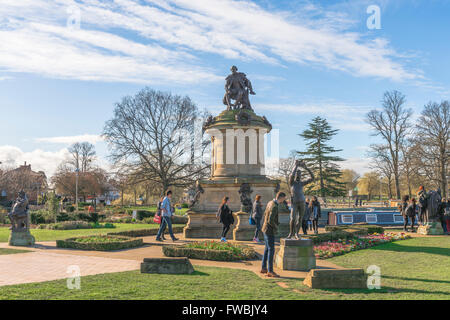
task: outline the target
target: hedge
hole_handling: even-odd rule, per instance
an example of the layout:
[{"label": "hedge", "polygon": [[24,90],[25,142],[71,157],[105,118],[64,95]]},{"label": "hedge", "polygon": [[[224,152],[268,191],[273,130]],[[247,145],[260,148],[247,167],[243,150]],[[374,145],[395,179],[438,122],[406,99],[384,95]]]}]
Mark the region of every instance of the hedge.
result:
[{"label": "hedge", "polygon": [[231,251],[223,250],[198,249],[196,248],[187,248],[182,245],[164,245],[162,248],[164,255],[168,257],[185,257],[193,259],[207,260],[220,261],[228,261],[249,260],[253,259],[257,257],[255,252],[253,248],[249,247],[243,247],[243,258],[237,258]]},{"label": "hedge", "polygon": [[56,244],[58,248],[69,248],[82,250],[105,251],[118,250],[130,248],[138,247],[143,245],[143,239],[136,239],[128,237],[120,236],[113,236],[109,235],[108,237],[112,237],[117,238],[117,241],[104,243],[100,242],[87,242],[83,243],[81,242],[77,242],[76,239],[85,238],[89,238],[93,236],[78,237],[61,240],[57,240]]},{"label": "hedge", "polygon": [[[107,233],[107,235],[112,235],[132,237],[139,237],[152,236],[157,234],[159,229],[155,228],[156,229],[141,229],[124,231]],[[178,233],[183,231],[184,227],[173,227],[173,231],[174,233]]]}]

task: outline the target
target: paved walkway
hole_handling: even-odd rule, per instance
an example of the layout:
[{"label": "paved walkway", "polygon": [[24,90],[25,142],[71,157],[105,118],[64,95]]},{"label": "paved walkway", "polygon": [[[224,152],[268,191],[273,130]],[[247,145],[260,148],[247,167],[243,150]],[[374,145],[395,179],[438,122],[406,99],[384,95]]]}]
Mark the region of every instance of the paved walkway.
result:
[{"label": "paved walkway", "polygon": [[139,268],[139,261],[133,260],[118,259],[90,256],[77,255],[49,252],[39,250],[31,252],[6,255],[0,255],[0,270],[3,270],[0,274],[0,286],[25,283],[40,282],[67,278],[74,275],[74,269],[70,269],[71,266],[77,266],[81,276],[135,270]]}]

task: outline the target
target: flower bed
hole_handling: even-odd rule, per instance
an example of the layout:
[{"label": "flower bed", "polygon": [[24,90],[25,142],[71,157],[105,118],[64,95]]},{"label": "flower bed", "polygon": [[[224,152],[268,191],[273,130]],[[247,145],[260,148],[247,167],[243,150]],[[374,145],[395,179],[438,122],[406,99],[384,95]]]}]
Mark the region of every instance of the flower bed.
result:
[{"label": "flower bed", "polygon": [[56,240],[57,247],[62,248],[68,248],[84,250],[105,251],[117,250],[131,248],[141,246],[143,245],[143,240],[123,236],[102,235],[90,236],[71,238],[63,240]]},{"label": "flower bed", "polygon": [[323,242],[319,244],[314,246],[314,250],[316,258],[325,259],[344,254],[353,251],[364,249],[381,244],[394,241],[401,240],[409,239],[411,237],[403,233],[388,233],[380,234],[376,233],[367,236],[363,236],[355,237],[351,239]]},{"label": "flower bed", "polygon": [[230,243],[223,243],[215,241],[201,241],[180,245],[173,245],[163,246],[163,254],[169,257],[186,257],[194,259],[221,261],[227,261],[248,260],[256,258],[256,253],[252,247]]}]

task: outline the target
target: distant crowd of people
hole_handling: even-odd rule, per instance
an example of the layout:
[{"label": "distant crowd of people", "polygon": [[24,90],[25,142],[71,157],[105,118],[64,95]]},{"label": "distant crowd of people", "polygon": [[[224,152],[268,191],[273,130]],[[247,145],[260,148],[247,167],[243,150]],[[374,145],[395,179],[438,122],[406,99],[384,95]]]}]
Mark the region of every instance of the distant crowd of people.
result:
[{"label": "distant crowd of people", "polygon": [[[420,223],[422,225],[426,222],[425,218],[427,206],[429,201],[424,186],[420,186],[417,195],[417,199],[414,197],[410,199],[409,195],[403,196],[402,201],[399,205],[398,209],[401,213],[404,219],[403,231],[408,231],[408,224],[410,224],[411,232],[416,232],[414,227],[416,222]],[[448,199],[443,198],[437,209],[437,213],[439,217],[444,233],[448,233],[450,229],[450,198]]]}]

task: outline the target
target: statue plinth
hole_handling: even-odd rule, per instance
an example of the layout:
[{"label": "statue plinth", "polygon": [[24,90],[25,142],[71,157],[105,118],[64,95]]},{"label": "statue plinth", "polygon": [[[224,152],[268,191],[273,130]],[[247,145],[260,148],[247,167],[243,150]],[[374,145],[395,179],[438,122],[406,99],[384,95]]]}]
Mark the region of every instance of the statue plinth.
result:
[{"label": "statue plinth", "polygon": [[280,247],[276,255],[275,260],[275,266],[280,269],[285,270],[308,271],[316,267],[316,258],[315,258],[312,240],[308,239],[295,240],[293,239],[280,239]]},{"label": "statue plinth", "polygon": [[427,235],[444,235],[444,231],[440,222],[429,222],[428,224],[422,225],[418,227],[417,232],[418,234]]},{"label": "statue plinth", "polygon": [[9,237],[8,241],[9,245],[14,246],[33,246],[35,243],[35,239],[33,235],[32,236],[29,230],[25,230],[23,231],[12,231]]},{"label": "statue plinth", "polygon": [[[273,199],[279,187],[279,181],[266,178],[264,171],[264,135],[271,131],[271,126],[265,117],[258,116],[252,110],[242,109],[226,110],[216,117],[210,117],[204,125],[205,132],[211,136],[212,146],[211,177],[197,182],[202,191],[198,193],[198,197],[188,213],[189,219],[188,223],[184,229],[184,237],[189,238],[219,238],[223,227],[216,219],[216,214],[223,197],[229,197],[228,204],[233,213],[242,212],[243,207],[247,208],[249,199],[252,203],[256,194],[261,195],[263,207]],[[236,230],[229,233],[235,235],[240,240],[252,240],[255,227],[248,224],[248,212],[245,219],[242,214],[236,216],[235,223],[232,229],[236,226]]]},{"label": "statue plinth", "polygon": [[255,230],[256,226],[249,223],[250,213],[240,211],[236,213],[237,220],[236,227],[233,231],[233,239],[237,241],[245,241],[252,240],[255,233]]}]

